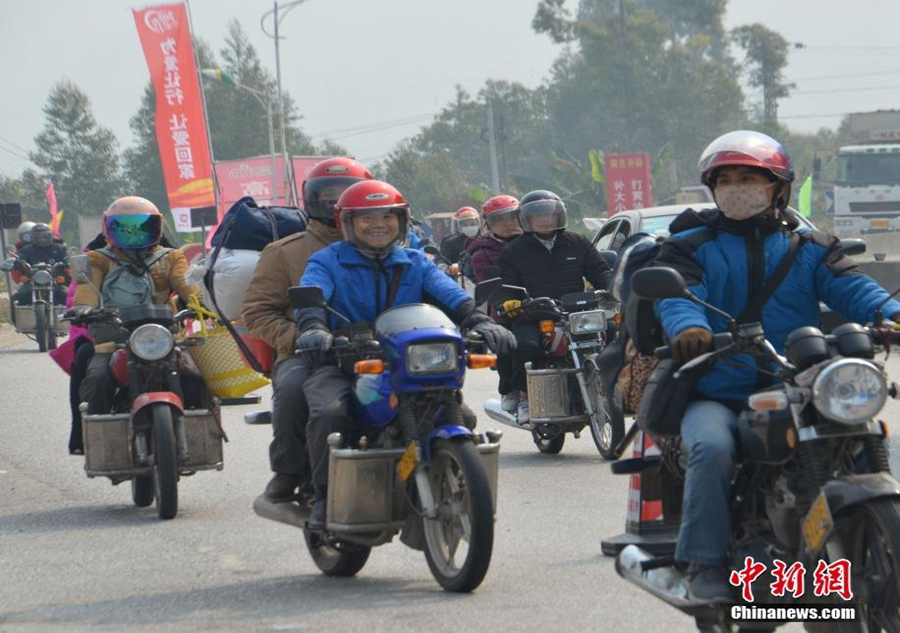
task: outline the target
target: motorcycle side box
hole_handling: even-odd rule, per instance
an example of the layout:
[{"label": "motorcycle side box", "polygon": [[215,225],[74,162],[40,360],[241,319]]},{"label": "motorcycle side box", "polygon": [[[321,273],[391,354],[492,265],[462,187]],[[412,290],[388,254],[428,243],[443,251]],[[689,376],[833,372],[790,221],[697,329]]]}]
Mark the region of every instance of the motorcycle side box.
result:
[{"label": "motorcycle side box", "polygon": [[[15,323],[17,332],[24,333],[35,333],[36,329],[34,313],[34,309],[32,305],[23,306],[15,305]],[[66,308],[59,306],[54,306],[53,315],[51,322],[51,330],[57,334],[64,334],[68,332],[69,324],[60,320]]]},{"label": "motorcycle side box", "polygon": [[83,438],[85,457],[85,471],[89,477],[104,476],[129,473],[137,467],[131,451],[133,430],[130,414],[94,415],[87,415],[83,407],[82,414]]},{"label": "motorcycle side box", "polygon": [[184,412],[185,431],[188,447],[188,458],[182,465],[189,470],[200,470],[213,469],[220,470],[224,469],[223,442],[224,437],[216,420],[217,410],[188,410]]}]

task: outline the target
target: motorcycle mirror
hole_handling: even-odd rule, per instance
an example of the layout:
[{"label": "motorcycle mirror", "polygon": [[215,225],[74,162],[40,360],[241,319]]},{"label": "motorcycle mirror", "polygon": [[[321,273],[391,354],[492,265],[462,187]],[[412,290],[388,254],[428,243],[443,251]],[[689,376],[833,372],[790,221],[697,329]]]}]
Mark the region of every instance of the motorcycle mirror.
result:
[{"label": "motorcycle mirror", "polygon": [[474,298],[475,298],[476,305],[481,305],[490,299],[502,285],[502,280],[499,276],[491,279],[487,279],[477,284],[475,288]]},{"label": "motorcycle mirror", "polygon": [[426,244],[422,249],[425,253],[436,257],[440,255],[440,252],[438,248],[432,244]]},{"label": "motorcycle mirror", "polygon": [[599,254],[602,260],[603,260],[612,268],[615,264],[618,256],[616,252],[611,250],[600,250]]},{"label": "motorcycle mirror", "polygon": [[865,254],[867,250],[866,242],[860,238],[845,238],[840,240],[841,247],[845,254],[849,256],[856,256]]},{"label": "motorcycle mirror", "polygon": [[683,278],[676,270],[668,267],[649,267],[635,272],[631,279],[632,289],[641,299],[660,299],[684,297],[686,298],[690,296]]},{"label": "motorcycle mirror", "polygon": [[15,258],[11,258],[4,261],[0,265],[0,271],[8,272],[12,270],[15,266]]},{"label": "motorcycle mirror", "polygon": [[300,309],[307,308],[328,308],[321,287],[313,286],[304,287],[296,286],[289,289],[289,303],[292,307]]},{"label": "motorcycle mirror", "polygon": [[90,269],[89,260],[87,255],[74,255],[69,258],[69,266],[77,283],[81,284],[88,283],[90,279],[89,273]]}]

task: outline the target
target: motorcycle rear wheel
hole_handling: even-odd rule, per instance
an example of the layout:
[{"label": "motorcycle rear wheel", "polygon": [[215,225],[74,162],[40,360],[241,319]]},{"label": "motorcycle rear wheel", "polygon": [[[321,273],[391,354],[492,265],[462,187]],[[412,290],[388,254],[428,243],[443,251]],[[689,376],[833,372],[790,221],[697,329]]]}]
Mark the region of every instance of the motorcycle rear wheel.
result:
[{"label": "motorcycle rear wheel", "polygon": [[[431,467],[427,473],[438,515],[435,519],[422,518],[426,543],[425,556],[432,574],[446,592],[469,593],[481,584],[489,568],[493,548],[494,530],[494,512],[490,482],[483,462],[470,438],[438,439],[433,442]],[[458,564],[457,559],[459,548],[464,542],[466,547],[465,555]]]},{"label": "motorcycle rear wheel", "polygon": [[177,447],[171,409],[167,404],[160,403],[153,405],[152,409],[153,427],[152,426],[154,463],[152,475],[154,492],[156,499],[158,515],[162,519],[166,520],[174,518],[177,514],[178,508],[178,476]]},{"label": "motorcycle rear wheel", "polygon": [[154,484],[152,475],[141,475],[133,478],[131,481],[132,499],[136,507],[146,507],[152,504],[154,499]]},{"label": "motorcycle rear wheel", "polygon": [[594,415],[589,425],[592,438],[602,457],[607,460],[616,460],[615,450],[625,434],[625,428],[624,417],[608,396],[604,392],[602,378],[598,371],[589,366],[585,376],[595,411],[602,407],[603,415]]},{"label": "motorcycle rear wheel", "polygon": [[544,454],[558,454],[563,448],[565,441],[565,433],[560,432],[559,434],[548,438],[537,431],[532,431],[533,441],[540,452]]},{"label": "motorcycle rear wheel", "polygon": [[33,308],[36,333],[35,334],[38,344],[40,353],[47,352],[48,346],[49,325],[45,308],[41,305],[35,305]]},{"label": "motorcycle rear wheel", "polygon": [[351,577],[357,574],[365,565],[371,552],[371,547],[345,541],[337,540],[329,541],[321,532],[312,532],[304,527],[304,535],[307,547],[314,562],[324,575],[334,577]]},{"label": "motorcycle rear wheel", "polygon": [[844,540],[851,565],[851,587],[854,592],[854,602],[858,605],[860,619],[866,622],[869,633],[900,631],[900,501],[893,498],[880,498],[861,504],[851,518],[847,536]]}]

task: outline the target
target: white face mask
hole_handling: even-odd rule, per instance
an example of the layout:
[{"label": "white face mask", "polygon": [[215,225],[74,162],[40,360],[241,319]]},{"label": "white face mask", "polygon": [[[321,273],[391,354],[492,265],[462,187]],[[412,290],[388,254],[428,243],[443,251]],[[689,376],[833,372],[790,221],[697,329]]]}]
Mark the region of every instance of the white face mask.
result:
[{"label": "white face mask", "polygon": [[479,226],[466,225],[461,227],[461,232],[467,236],[467,237],[472,238],[479,234]]},{"label": "white face mask", "polygon": [[725,216],[731,220],[740,221],[748,219],[766,211],[772,206],[772,199],[775,183],[765,185],[759,184],[729,184],[716,187],[714,194],[717,204]]}]

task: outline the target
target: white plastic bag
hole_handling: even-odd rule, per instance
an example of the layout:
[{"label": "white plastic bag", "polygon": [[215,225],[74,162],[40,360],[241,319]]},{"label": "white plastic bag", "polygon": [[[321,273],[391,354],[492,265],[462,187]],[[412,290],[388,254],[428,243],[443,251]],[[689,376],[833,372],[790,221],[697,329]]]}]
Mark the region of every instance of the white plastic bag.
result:
[{"label": "white plastic bag", "polygon": [[[222,317],[232,321],[240,319],[242,303],[261,252],[250,250],[235,250],[223,248],[220,252],[213,268],[213,280],[216,302]],[[209,295],[209,291],[204,284],[204,302],[212,309],[213,303]]]}]

